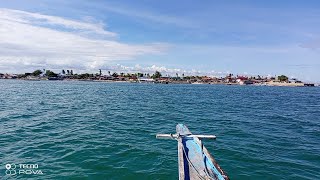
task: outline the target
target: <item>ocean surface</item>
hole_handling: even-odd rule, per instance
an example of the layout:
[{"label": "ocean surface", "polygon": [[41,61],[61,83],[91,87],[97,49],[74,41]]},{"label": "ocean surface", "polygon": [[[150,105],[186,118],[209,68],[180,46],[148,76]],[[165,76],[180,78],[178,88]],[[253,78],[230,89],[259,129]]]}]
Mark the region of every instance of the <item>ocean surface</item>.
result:
[{"label": "ocean surface", "polygon": [[[204,134],[215,134],[218,140],[204,140],[204,144],[231,179],[320,179],[320,87],[271,87],[208,85],[178,85],[81,82],[0,80],[0,179],[153,179],[178,179],[177,142],[172,140],[161,140],[155,138],[156,133],[175,133],[176,123],[185,123],[193,133]],[[19,168],[19,164],[38,164],[33,170],[41,170],[42,174],[26,174],[6,175],[6,164],[14,164]]]}]

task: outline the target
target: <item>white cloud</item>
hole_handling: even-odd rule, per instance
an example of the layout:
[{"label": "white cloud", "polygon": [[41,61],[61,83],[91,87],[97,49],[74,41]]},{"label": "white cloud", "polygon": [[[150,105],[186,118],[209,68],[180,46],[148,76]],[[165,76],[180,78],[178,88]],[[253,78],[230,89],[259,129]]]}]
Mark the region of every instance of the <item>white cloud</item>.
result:
[{"label": "white cloud", "polygon": [[[147,44],[143,45],[135,44],[136,45],[121,43],[114,39],[117,34],[104,29],[103,24],[99,23],[82,22],[58,17],[8,9],[0,9],[0,71],[7,70],[14,70],[18,68],[22,68],[26,69],[36,67],[50,68],[71,67],[75,69],[89,69],[107,65],[110,61],[123,60],[128,60],[133,59],[140,55],[151,54],[158,54],[163,52],[168,48],[168,44],[159,43]],[[87,35],[93,35],[91,38]]]},{"label": "white cloud", "polygon": [[32,13],[18,10],[6,9],[0,9],[0,16],[2,20],[6,20],[12,22],[16,22],[20,23],[36,25],[40,26],[43,25],[60,26],[67,29],[85,31],[91,32],[92,31],[99,34],[113,37],[117,35],[117,34],[112,32],[106,31],[104,29],[104,24],[102,23],[94,23],[82,22],[74,20],[69,20],[64,18],[53,16],[44,15],[36,13]]}]

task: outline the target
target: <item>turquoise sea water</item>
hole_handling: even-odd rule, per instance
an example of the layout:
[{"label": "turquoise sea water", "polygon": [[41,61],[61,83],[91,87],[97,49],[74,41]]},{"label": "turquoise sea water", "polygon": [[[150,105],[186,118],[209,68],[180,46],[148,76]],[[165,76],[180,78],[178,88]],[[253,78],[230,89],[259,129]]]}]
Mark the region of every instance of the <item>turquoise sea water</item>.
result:
[{"label": "turquoise sea water", "polygon": [[[185,123],[193,133],[218,135],[217,141],[205,140],[204,143],[231,179],[320,179],[320,87],[302,88],[208,85],[177,85],[77,82],[43,81],[0,80],[0,179],[22,179],[26,178],[35,179],[178,179],[177,152],[177,142],[170,140],[160,140],[155,138],[155,133],[174,133],[176,124]],[[22,164],[26,163],[37,164],[43,175],[25,175],[19,174],[11,176],[5,174],[5,166],[8,163]]]}]

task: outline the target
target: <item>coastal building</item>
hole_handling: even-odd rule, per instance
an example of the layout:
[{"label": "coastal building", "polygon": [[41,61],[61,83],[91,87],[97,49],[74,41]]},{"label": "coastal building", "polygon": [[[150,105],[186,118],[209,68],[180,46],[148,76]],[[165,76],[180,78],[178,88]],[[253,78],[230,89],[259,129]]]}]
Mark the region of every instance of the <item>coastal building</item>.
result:
[{"label": "coastal building", "polygon": [[102,75],[104,76],[100,76],[99,80],[114,80],[114,77],[110,75]]},{"label": "coastal building", "polygon": [[241,85],[249,85],[254,84],[254,81],[248,78],[249,77],[242,76],[238,76],[235,81],[237,83]]},{"label": "coastal building", "polygon": [[157,83],[168,84],[170,82],[170,78],[168,77],[160,77],[157,81],[159,82]]},{"label": "coastal building", "polygon": [[254,84],[254,82],[250,80],[243,80],[239,81],[239,84],[242,85],[250,85]]},{"label": "coastal building", "polygon": [[236,82],[239,83],[242,81],[248,80],[248,77],[240,76],[239,75],[236,79]]},{"label": "coastal building", "polygon": [[302,83],[302,81],[300,81],[294,78],[290,79],[287,81],[290,83]]},{"label": "coastal building", "polygon": [[314,87],[316,85],[313,83],[304,83],[304,86],[310,87]]},{"label": "coastal building", "polygon": [[16,79],[17,77],[17,75],[13,74],[0,74],[0,79]]}]

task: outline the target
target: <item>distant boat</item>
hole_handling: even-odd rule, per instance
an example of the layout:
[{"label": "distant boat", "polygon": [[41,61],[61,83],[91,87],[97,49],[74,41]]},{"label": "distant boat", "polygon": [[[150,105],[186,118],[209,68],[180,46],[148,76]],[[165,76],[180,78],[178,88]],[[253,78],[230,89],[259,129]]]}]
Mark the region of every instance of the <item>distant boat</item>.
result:
[{"label": "distant boat", "polygon": [[215,160],[204,146],[202,143],[201,138],[207,138],[214,139],[217,137],[213,135],[193,135],[186,126],[182,124],[178,124],[176,127],[176,134],[157,134],[156,138],[169,138],[174,139],[178,141],[178,153],[179,175],[179,180],[223,180],[227,180],[229,179],[225,172],[222,170]]},{"label": "distant boat", "polygon": [[204,84],[204,83],[196,81],[197,82],[190,83],[193,84]]},{"label": "distant boat", "polygon": [[24,80],[33,81],[39,81],[41,80],[37,77],[28,77]]},{"label": "distant boat", "polygon": [[61,77],[48,77],[48,80],[63,80],[63,78]]},{"label": "distant boat", "polygon": [[141,83],[154,83],[155,82],[154,79],[150,78],[146,78],[142,77],[143,78],[138,78],[138,82]]}]

